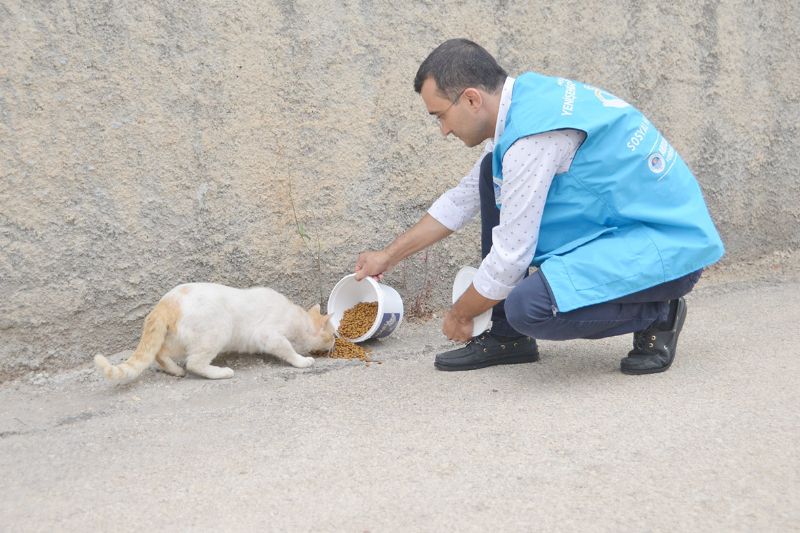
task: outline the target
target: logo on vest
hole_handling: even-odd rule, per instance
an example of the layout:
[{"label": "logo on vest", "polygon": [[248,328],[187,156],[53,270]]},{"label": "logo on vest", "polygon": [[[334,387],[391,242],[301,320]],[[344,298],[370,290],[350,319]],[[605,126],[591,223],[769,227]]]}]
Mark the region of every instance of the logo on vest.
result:
[{"label": "logo on vest", "polygon": [[630,107],[630,104],[608,92],[590,85],[584,85],[585,88],[592,91],[597,99],[601,102],[604,107],[617,108],[623,108]]},{"label": "logo on vest", "polygon": [[658,174],[662,173],[666,167],[666,163],[664,157],[659,153],[652,153],[648,158],[648,166],[651,172]]},{"label": "logo on vest", "polygon": [[576,95],[576,86],[574,82],[560,77],[557,82],[559,86],[565,86],[565,92],[563,97],[561,115],[564,116],[570,116],[573,114]]}]

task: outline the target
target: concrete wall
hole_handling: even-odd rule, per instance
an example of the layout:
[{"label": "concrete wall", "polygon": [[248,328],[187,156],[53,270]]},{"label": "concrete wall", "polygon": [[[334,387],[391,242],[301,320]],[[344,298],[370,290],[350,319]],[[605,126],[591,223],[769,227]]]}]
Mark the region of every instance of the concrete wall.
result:
[{"label": "concrete wall", "polygon": [[[479,153],[454,139],[442,140],[411,85],[419,62],[442,40],[460,35],[483,43],[513,75],[528,69],[592,82],[639,106],[670,139],[697,174],[728,247],[727,262],[800,244],[798,159],[800,3],[794,1],[618,2],[423,2],[353,1],[339,2],[232,0],[222,2],[1,0],[0,15],[0,380],[34,369],[66,367],[86,363],[95,352],[110,353],[135,346],[145,314],[165,291],[183,281],[215,281],[237,286],[270,285],[306,306],[325,298],[335,282],[351,268],[358,251],[382,246],[420,217],[434,198],[467,171]],[[409,309],[446,305],[452,276],[458,265],[479,262],[476,224],[406,263],[386,279],[402,293]]]}]

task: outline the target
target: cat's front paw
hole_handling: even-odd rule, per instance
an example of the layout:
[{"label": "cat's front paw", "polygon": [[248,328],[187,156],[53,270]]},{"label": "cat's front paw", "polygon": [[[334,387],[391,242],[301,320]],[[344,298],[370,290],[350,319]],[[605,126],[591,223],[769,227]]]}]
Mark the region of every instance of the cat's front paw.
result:
[{"label": "cat's front paw", "polygon": [[312,366],[314,363],[314,357],[306,357],[300,356],[293,364],[294,367],[299,368],[306,368]]},{"label": "cat's front paw", "polygon": [[218,375],[217,379],[229,379],[233,377],[235,373],[233,369],[226,367],[222,367],[221,370],[222,372],[218,373]]}]

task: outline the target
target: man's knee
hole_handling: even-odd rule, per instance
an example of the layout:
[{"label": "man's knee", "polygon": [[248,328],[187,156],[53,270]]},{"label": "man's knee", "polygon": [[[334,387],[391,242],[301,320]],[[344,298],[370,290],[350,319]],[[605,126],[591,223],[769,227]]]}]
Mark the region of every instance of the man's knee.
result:
[{"label": "man's knee", "polygon": [[506,298],[504,306],[506,318],[509,324],[518,332],[534,338],[546,338],[547,323],[554,317],[547,297],[537,297],[528,291],[514,289]]}]

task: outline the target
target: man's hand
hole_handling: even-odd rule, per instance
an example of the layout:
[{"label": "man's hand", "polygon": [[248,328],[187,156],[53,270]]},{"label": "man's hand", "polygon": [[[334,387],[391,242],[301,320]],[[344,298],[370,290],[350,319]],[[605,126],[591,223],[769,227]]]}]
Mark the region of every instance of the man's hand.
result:
[{"label": "man's hand", "polygon": [[371,276],[380,281],[382,280],[385,272],[392,267],[390,256],[387,252],[383,251],[371,251],[361,253],[358,257],[354,269],[355,279],[359,281],[363,280],[366,276]]},{"label": "man's hand", "polygon": [[473,319],[464,317],[459,315],[451,308],[446,314],[444,318],[442,329],[443,334],[449,339],[456,342],[466,342],[472,339],[473,325]]},{"label": "man's hand", "polygon": [[474,318],[495,305],[501,300],[493,300],[486,298],[478,293],[473,284],[470,284],[466,291],[450,309],[445,316],[442,329],[443,333],[448,339],[459,342],[466,342],[471,339],[474,325]]}]

